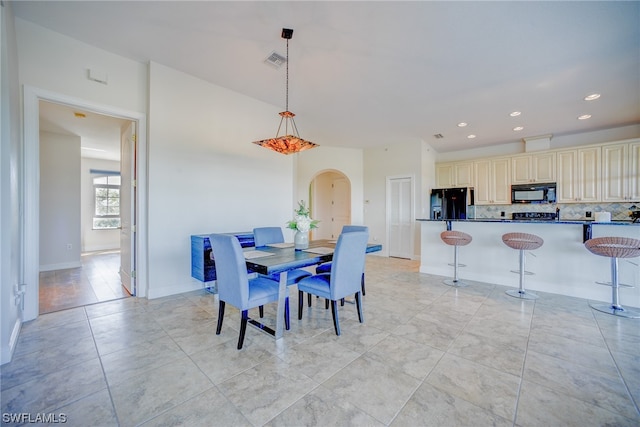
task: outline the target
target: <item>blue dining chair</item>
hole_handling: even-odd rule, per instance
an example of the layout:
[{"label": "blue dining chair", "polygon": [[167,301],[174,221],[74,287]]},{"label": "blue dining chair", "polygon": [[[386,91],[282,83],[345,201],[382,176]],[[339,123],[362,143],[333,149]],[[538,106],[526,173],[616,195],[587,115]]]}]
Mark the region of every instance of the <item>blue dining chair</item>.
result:
[{"label": "blue dining chair", "polygon": [[354,295],[360,324],[364,321],[362,308],[360,280],[364,269],[367,243],[368,239],[368,231],[356,231],[347,233],[343,233],[339,236],[334,253],[331,272],[318,274],[302,279],[298,284],[298,320],[302,319],[304,292],[318,296],[330,301],[336,335],[340,335],[337,300],[341,300],[350,295]]},{"label": "blue dining chair", "polygon": [[[271,244],[280,243],[284,243],[284,236],[280,227],[261,227],[253,229],[254,240],[254,244],[256,248],[265,246]],[[311,273],[302,269],[295,269],[287,272],[287,286],[293,285],[303,278],[311,276]],[[269,276],[263,276],[279,282],[280,278],[280,273],[275,273]],[[260,317],[263,317],[263,307],[259,306],[259,313]]]},{"label": "blue dining chair", "polygon": [[[344,225],[342,229],[341,233],[347,233],[357,231],[364,231],[368,232],[368,226],[348,225]],[[316,268],[316,274],[325,273],[331,273],[332,263],[328,262],[318,265]],[[362,295],[366,295],[365,288],[365,275],[363,270],[361,281],[361,285]],[[311,306],[311,299],[309,296],[308,301],[308,305]],[[344,303],[342,300],[342,306]]]},{"label": "blue dining chair", "polygon": [[[231,235],[211,234],[210,238],[216,269],[219,305],[216,335],[221,333],[226,302],[241,310],[241,321],[239,338],[237,347],[239,351],[242,348],[248,320],[248,310],[269,303],[278,301],[279,283],[263,276],[249,279],[244,255],[237,237]],[[289,330],[289,310],[288,298],[285,302],[285,321],[286,329]]]}]

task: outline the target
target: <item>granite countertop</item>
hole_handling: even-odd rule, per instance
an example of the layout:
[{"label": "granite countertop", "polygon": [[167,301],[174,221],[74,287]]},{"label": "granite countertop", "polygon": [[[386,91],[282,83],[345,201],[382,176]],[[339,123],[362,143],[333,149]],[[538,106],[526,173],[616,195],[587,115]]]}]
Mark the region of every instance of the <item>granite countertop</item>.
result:
[{"label": "granite countertop", "polygon": [[640,226],[640,222],[635,223],[630,220],[626,221],[597,222],[593,220],[580,219],[576,220],[564,220],[562,219],[558,221],[554,220],[537,220],[533,219],[529,220],[517,220],[504,218],[490,218],[468,219],[452,219],[448,220],[442,219],[426,219],[420,218],[415,221],[442,222],[450,221],[463,222],[490,222],[513,223],[524,223],[547,224],[560,224],[583,225],[619,225]]}]

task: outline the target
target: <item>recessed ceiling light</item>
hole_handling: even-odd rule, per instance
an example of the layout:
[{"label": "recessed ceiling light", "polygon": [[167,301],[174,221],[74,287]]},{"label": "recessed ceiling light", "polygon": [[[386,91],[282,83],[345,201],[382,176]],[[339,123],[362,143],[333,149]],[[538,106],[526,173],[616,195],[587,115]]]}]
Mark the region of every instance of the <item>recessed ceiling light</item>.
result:
[{"label": "recessed ceiling light", "polygon": [[521,131],[525,128],[521,126],[516,126],[518,127],[514,127],[513,130],[514,131]]},{"label": "recessed ceiling light", "polygon": [[467,136],[468,139],[472,139],[476,138],[476,135],[472,134],[471,134]]},{"label": "recessed ceiling light", "polygon": [[101,149],[87,147],[81,147],[81,149],[90,151],[105,152],[107,151],[103,149]]},{"label": "recessed ceiling light", "polygon": [[588,119],[592,117],[590,114],[586,114],[578,116],[578,120],[584,120]]},{"label": "recessed ceiling light", "polygon": [[81,112],[74,112],[74,116],[77,118],[86,118],[86,114],[85,114]]},{"label": "recessed ceiling light", "polygon": [[520,111],[514,111],[510,113],[511,118],[512,117],[516,117],[522,114],[521,113]]},{"label": "recessed ceiling light", "polygon": [[597,93],[593,93],[585,97],[584,100],[589,101],[599,99],[601,95]]},{"label": "recessed ceiling light", "polygon": [[464,122],[461,122],[456,125],[459,127],[464,127],[468,126],[468,123]]}]

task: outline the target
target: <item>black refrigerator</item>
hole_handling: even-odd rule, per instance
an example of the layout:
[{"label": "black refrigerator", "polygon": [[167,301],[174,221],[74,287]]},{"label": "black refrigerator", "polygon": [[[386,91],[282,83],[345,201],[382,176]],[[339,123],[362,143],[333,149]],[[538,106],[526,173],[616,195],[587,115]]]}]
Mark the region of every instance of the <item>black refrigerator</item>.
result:
[{"label": "black refrigerator", "polygon": [[463,187],[458,188],[436,189],[431,190],[431,219],[466,219],[474,215],[469,215],[473,212],[474,200],[474,192],[473,188]]}]

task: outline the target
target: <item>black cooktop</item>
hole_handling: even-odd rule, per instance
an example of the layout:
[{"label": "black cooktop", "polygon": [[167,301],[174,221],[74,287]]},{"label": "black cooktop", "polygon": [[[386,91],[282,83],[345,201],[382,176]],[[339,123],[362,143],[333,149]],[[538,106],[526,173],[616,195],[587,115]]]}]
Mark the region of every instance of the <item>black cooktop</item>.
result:
[{"label": "black cooktop", "polygon": [[551,221],[556,220],[556,212],[515,212],[511,214],[513,220],[532,220],[547,221]]}]

